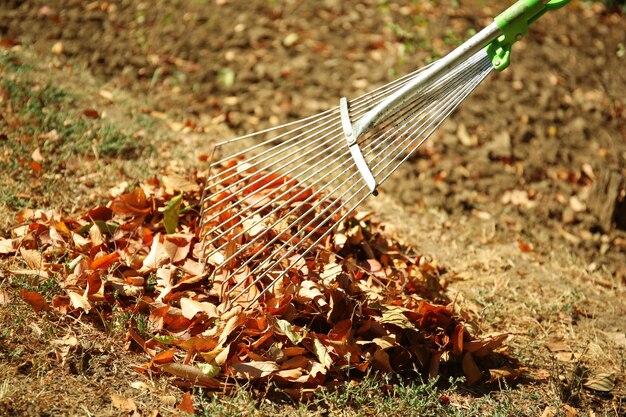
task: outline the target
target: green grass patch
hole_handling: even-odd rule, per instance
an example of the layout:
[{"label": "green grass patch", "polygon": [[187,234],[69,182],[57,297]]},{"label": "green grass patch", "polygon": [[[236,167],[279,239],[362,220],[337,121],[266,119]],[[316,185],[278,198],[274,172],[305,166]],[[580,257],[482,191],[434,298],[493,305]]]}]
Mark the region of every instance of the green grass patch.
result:
[{"label": "green grass patch", "polygon": [[99,116],[95,110],[89,109],[81,102],[84,98],[76,93],[54,85],[44,71],[24,62],[19,54],[0,50],[0,171],[4,173],[0,181],[0,206],[14,212],[29,207],[42,207],[59,195],[71,195],[72,189],[70,178],[76,181],[77,172],[92,172],[99,167],[112,161],[134,161],[150,156],[154,147],[141,141]]}]

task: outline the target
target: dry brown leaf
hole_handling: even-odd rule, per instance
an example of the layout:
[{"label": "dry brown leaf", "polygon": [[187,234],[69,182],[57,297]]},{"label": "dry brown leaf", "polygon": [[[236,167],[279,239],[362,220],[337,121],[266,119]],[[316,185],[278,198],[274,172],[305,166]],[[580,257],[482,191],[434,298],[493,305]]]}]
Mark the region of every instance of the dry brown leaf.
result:
[{"label": "dry brown leaf", "polygon": [[41,151],[39,147],[37,147],[33,152],[31,155],[32,160],[36,162],[42,162],[44,159],[41,153]]},{"label": "dry brown leaf", "polygon": [[167,363],[160,366],[160,369],[175,376],[208,388],[219,388],[220,384],[217,380],[208,377],[198,368],[194,366],[177,363]]},{"label": "dry brown leaf", "polygon": [[315,353],[318,359],[323,366],[328,369],[332,366],[334,361],[332,359],[327,348],[324,345],[319,338],[313,336],[313,344]]},{"label": "dry brown leaf", "polygon": [[157,269],[167,263],[170,258],[170,256],[166,249],[164,245],[160,240],[161,235],[157,233],[154,237],[150,251],[147,257],[144,259],[142,268],[140,272]]},{"label": "dry brown leaf", "polygon": [[13,240],[11,239],[0,238],[0,254],[10,254],[15,252],[15,250],[13,247]]},{"label": "dry brown leaf", "polygon": [[20,254],[22,258],[25,262],[28,268],[34,271],[39,271],[43,269],[43,257],[41,253],[36,250],[26,249],[22,247],[20,250]]},{"label": "dry brown leaf", "polygon": [[0,305],[6,304],[10,302],[11,299],[7,292],[1,289],[0,290]]},{"label": "dry brown leaf", "polygon": [[111,393],[111,402],[113,406],[120,411],[125,413],[129,413],[137,411],[136,405],[133,399],[124,397],[115,393]]},{"label": "dry brown leaf", "polygon": [[164,250],[168,254],[169,258],[172,263],[176,263],[183,260],[188,256],[191,246],[191,241],[194,235],[188,234],[170,234],[165,236],[163,244]]},{"label": "dry brown leaf", "polygon": [[196,192],[200,190],[198,184],[182,176],[175,174],[170,174],[165,176],[160,179],[165,188],[166,193],[172,195],[178,192]]},{"label": "dry brown leaf", "polygon": [[614,389],[616,382],[616,374],[612,372],[608,373],[600,373],[593,376],[584,382],[583,383],[584,387],[595,391],[602,392],[610,392]]},{"label": "dry brown leaf", "polygon": [[482,371],[478,367],[471,353],[470,352],[466,352],[463,357],[462,362],[463,371],[467,379],[467,383],[470,385],[476,384],[482,377]]},{"label": "dry brown leaf", "polygon": [[219,316],[216,306],[214,304],[207,302],[199,302],[185,297],[180,299],[180,306],[184,317],[191,319],[199,312],[205,313],[210,318]]},{"label": "dry brown leaf", "polygon": [[182,397],[181,401],[176,407],[177,409],[186,413],[193,414],[195,414],[195,409],[194,409],[191,395],[191,391],[187,391]]},{"label": "dry brown leaf", "polygon": [[273,361],[249,361],[251,362],[233,364],[231,367],[236,377],[249,380],[256,380],[267,376],[279,370],[279,366]]},{"label": "dry brown leaf", "polygon": [[84,313],[89,313],[92,307],[91,304],[87,298],[75,292],[70,291],[68,294],[70,298],[71,305],[75,308],[78,309],[78,308],[82,309],[86,312]]},{"label": "dry brown leaf", "polygon": [[404,313],[409,311],[411,311],[403,307],[397,306],[386,306],[385,310],[383,311],[382,318],[379,320],[383,323],[392,324],[401,328],[402,329],[417,330],[414,324],[408,319]]}]

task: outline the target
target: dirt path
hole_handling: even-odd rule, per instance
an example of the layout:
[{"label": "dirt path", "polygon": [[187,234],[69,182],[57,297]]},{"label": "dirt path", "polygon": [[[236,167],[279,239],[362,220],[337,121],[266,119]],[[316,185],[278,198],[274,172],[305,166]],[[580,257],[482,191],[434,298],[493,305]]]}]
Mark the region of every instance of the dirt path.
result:
[{"label": "dirt path", "polygon": [[[625,340],[626,232],[622,224],[607,226],[603,213],[593,209],[599,198],[594,189],[610,172],[626,178],[626,20],[619,13],[610,13],[599,3],[574,2],[566,10],[544,17],[514,49],[511,68],[500,74],[492,74],[420,151],[383,186],[381,196],[367,203],[405,239],[449,268],[450,297],[474,313],[483,330],[512,332],[512,354],[528,367],[549,372],[548,381],[538,386],[522,385],[514,389],[512,400],[527,414],[568,403],[584,412],[594,408],[609,415],[625,411]],[[57,1],[6,2],[0,9],[0,38],[22,46],[64,75],[86,72],[98,90],[123,92],[113,102],[96,96],[91,105],[112,115],[128,108],[164,124],[154,132],[166,132],[171,142],[162,145],[173,162],[149,155],[155,161],[142,171],[169,166],[177,170],[199,165],[212,140],[307,116],[336,104],[339,96],[354,97],[410,71],[451,49],[473,29],[483,26],[502,8],[493,1],[455,6],[456,2],[408,2],[197,1],[184,4],[127,1],[93,2],[66,0]],[[582,380],[604,373],[618,376],[611,398],[583,389]],[[129,178],[129,170],[108,173],[106,188]],[[615,202],[617,220],[626,207]]]}]

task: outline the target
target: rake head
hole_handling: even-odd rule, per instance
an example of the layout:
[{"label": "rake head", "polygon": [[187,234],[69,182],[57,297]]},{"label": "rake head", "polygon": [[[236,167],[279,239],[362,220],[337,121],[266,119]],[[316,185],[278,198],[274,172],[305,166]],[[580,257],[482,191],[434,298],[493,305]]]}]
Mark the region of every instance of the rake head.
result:
[{"label": "rake head", "polygon": [[[371,194],[414,152],[493,69],[489,58],[483,50],[452,70],[430,82],[409,100],[366,133],[352,141],[357,150],[352,149],[346,126],[346,117],[352,124],[390,95],[399,90],[429,67],[424,68],[351,101],[348,114],[344,105],[305,119],[220,143],[215,147],[215,155],[202,199],[200,237],[203,243],[205,270],[225,301],[250,306],[258,301],[273,297],[280,282],[288,282],[294,274],[300,274],[307,258],[326,248],[325,241],[334,228],[345,220],[366,197]],[[355,154],[363,156],[361,166],[356,162]]]}]

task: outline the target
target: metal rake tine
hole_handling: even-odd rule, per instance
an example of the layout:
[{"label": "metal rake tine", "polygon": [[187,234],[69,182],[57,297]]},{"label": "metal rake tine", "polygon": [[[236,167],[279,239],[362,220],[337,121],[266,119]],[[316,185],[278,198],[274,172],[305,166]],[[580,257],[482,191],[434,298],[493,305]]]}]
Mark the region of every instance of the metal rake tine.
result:
[{"label": "metal rake tine", "polygon": [[[275,285],[275,283],[287,274],[290,268],[288,268],[283,271],[273,280],[271,284],[262,289],[256,297],[246,306],[245,310],[256,303],[261,297]],[[306,248],[292,263],[292,265],[302,259],[325,238],[326,238],[333,228],[328,228],[317,240]],[[358,201],[344,214],[340,218],[337,223],[343,222],[356,208],[360,204],[369,196],[366,194]],[[368,186],[363,185],[346,201],[349,201],[364,190]],[[242,290],[241,294],[246,292],[261,280],[257,279],[247,287]],[[238,297],[233,298],[232,303],[236,302],[240,295],[236,296]],[[333,214],[334,214],[344,207],[339,207]],[[329,217],[324,221],[326,222],[331,218]]]},{"label": "metal rake tine", "polygon": [[[409,133],[409,136],[419,136],[422,138],[414,149],[409,153],[404,154],[408,148],[414,143],[413,138],[411,144],[398,152],[386,152],[386,158],[390,161],[377,175],[380,175],[389,165],[393,163],[395,156],[405,154],[405,156],[395,166],[390,172],[381,178],[380,183],[382,184],[403,162],[407,160],[411,153],[421,146],[430,136],[434,131],[458,106],[480,83],[487,76],[489,72],[484,73],[479,66],[478,72],[470,77],[471,80],[461,89],[455,89],[452,91],[459,94],[454,94],[448,97],[444,107],[444,113],[431,120],[428,125],[416,127],[413,131]],[[411,129],[414,125],[407,129]]]},{"label": "metal rake tine", "polygon": [[[288,172],[280,172],[280,168],[277,168],[263,174],[263,176],[250,183],[246,183],[246,177],[240,180],[219,191],[223,192],[235,186],[235,185],[246,184],[244,187],[237,190],[228,197],[230,197],[245,193],[246,190],[250,190],[253,186],[263,182],[275,174],[280,173],[284,175],[288,175],[295,171],[303,165],[307,165],[308,159],[299,165],[292,167]],[[342,133],[336,128],[335,131],[327,133],[323,138],[327,138],[322,143],[307,150],[303,155],[307,155],[312,153],[330,143],[335,147],[337,136]],[[297,150],[282,157],[277,161],[275,163],[281,162],[294,156],[299,151]],[[254,192],[259,192],[269,188],[273,181],[270,181],[253,191]],[[214,214],[206,220],[208,222],[218,217],[225,212],[226,209],[223,210]],[[252,193],[237,201],[241,203],[251,198]],[[224,199],[218,200],[213,204],[220,204],[224,202],[226,197]]]},{"label": "metal rake tine", "polygon": [[[368,110],[367,106],[372,106],[378,103],[380,98],[385,95],[402,87],[407,81],[405,79],[410,79],[427,68],[426,67],[402,78],[377,89],[352,101],[353,108],[352,110],[356,117]],[[264,146],[281,138],[285,137],[310,125],[314,125],[327,118],[337,116],[340,108],[336,107],[303,120],[311,120],[310,122],[275,137],[262,142],[253,147],[229,156],[231,159],[242,155],[261,146]],[[233,141],[250,138],[302,122],[302,120],[271,128],[255,133],[243,136],[219,143],[215,147],[223,146]],[[259,154],[255,155],[251,158],[247,159],[247,163],[264,154],[273,151],[271,149]],[[335,119],[336,124],[338,121],[340,119]],[[369,94],[376,92],[376,94],[371,95]],[[224,160],[217,162],[218,164]],[[296,138],[291,138],[292,141]],[[391,86],[388,88],[384,87]]]},{"label": "metal rake tine", "polygon": [[[321,162],[339,153],[344,152],[333,159],[321,168],[312,166],[308,169],[316,168],[317,170],[302,180],[307,182],[310,178],[314,178],[320,171],[324,171],[330,166],[350,156],[349,152],[340,147],[320,161]],[[292,190],[284,190],[281,194],[276,196],[264,205],[258,208],[252,213],[247,215],[248,219],[264,211],[282,198],[288,196]],[[325,178],[319,178],[304,188],[284,203],[284,205],[299,201],[298,197],[302,195],[307,189],[313,190],[316,184],[323,181]],[[240,237],[251,228],[262,223],[262,219],[253,223],[245,230],[231,238],[236,239]],[[302,202],[307,202],[320,194],[324,188],[319,188]],[[243,223],[243,220],[231,226],[226,230],[223,231],[222,236],[226,234]],[[274,223],[279,223],[285,217],[293,213],[298,208],[294,208]],[[280,205],[265,215],[268,217],[281,209]],[[225,244],[205,256],[209,257],[224,247]],[[218,238],[213,238],[211,242],[215,242]],[[338,167],[329,172],[334,172]],[[248,244],[257,240],[254,240],[247,243]],[[218,225],[216,228],[222,226]],[[238,253],[233,255],[235,257]]]},{"label": "metal rake tine", "polygon": [[[239,299],[241,295],[258,283],[283,260],[290,256],[295,248],[293,247],[270,265],[235,297],[232,300],[233,303]],[[348,200],[344,200],[332,213],[322,219],[322,223],[317,226],[310,232],[301,241],[311,236],[316,231],[329,221],[336,213],[345,207],[346,202],[350,201],[367,186],[363,184]],[[303,258],[304,254],[308,253],[312,247],[319,243],[332,229],[331,227],[321,238],[307,248],[304,253],[297,258],[292,264]],[[272,281],[271,288],[275,283],[275,282],[287,273],[288,269],[279,274],[281,275]],[[244,281],[240,281],[231,288],[227,294],[227,296],[236,288]],[[342,199],[351,189],[347,189],[336,199],[338,200]],[[309,222],[305,228],[312,224],[318,217],[316,217]],[[287,244],[296,237],[294,235],[289,241],[284,243],[283,246]],[[368,197],[366,194],[361,201]],[[354,173],[352,176],[358,175],[358,173]],[[343,216],[340,220],[341,222],[344,218]],[[249,276],[253,275],[251,271]]]},{"label": "metal rake tine", "polygon": [[[274,170],[274,171],[266,173],[265,175],[242,189],[238,190],[234,195],[241,193],[243,193],[245,189],[267,178],[278,170]],[[218,217],[230,208],[225,208],[219,212],[214,214],[208,219],[203,219],[202,226],[214,219]],[[269,188],[269,183],[257,191],[261,191],[262,189]],[[224,199],[215,202],[215,204],[219,204],[225,201]],[[361,111],[355,113],[355,117],[358,117],[361,113]],[[318,148],[323,145],[319,145],[310,151],[312,151]],[[233,186],[238,183],[235,183],[226,188],[227,189]],[[293,155],[290,154],[280,160],[285,159],[287,157]],[[246,180],[243,179],[237,182],[242,182]],[[285,175],[290,174],[290,172],[284,173]],[[295,168],[289,171],[294,171],[297,169]],[[206,209],[207,208],[203,208],[203,214]],[[244,197],[245,201],[248,197]],[[217,239],[223,235],[221,235],[215,239]],[[325,141],[324,144],[325,144],[329,141]],[[234,170],[236,167],[231,168]],[[335,139],[334,137],[330,140]],[[292,133],[295,129],[291,131]],[[220,191],[225,191],[224,189]]]},{"label": "metal rake tine", "polygon": [[[302,220],[312,213],[314,213],[316,209],[328,201],[333,194],[340,188],[336,187],[322,199],[313,200],[315,203],[306,211],[297,218],[291,221],[291,223],[285,228],[287,229],[297,225]],[[257,254],[249,258],[234,271],[229,274],[233,276],[244,268],[254,260],[263,250],[259,250]],[[348,166],[331,181],[330,181],[316,194],[324,194],[320,192],[323,191],[335,181],[335,180],[340,179],[343,174],[351,170],[352,166]],[[275,236],[268,242],[264,245],[263,249],[270,246],[280,239],[282,233]],[[273,226],[275,226],[297,209],[295,208],[274,222]],[[273,252],[279,251],[286,247],[289,242],[296,236],[291,236],[293,237],[286,242],[278,249]],[[308,224],[303,227],[304,230],[317,220],[319,216],[315,216]],[[348,150],[344,154],[346,161],[351,156]],[[247,275],[251,275],[256,271],[254,270]],[[342,168],[343,164],[334,169]],[[311,195],[307,200],[314,199]],[[237,287],[239,285],[235,285],[233,289]],[[356,173],[351,175],[356,176]]]},{"label": "metal rake tine", "polygon": [[[437,121],[434,125],[430,126],[428,133],[418,135],[422,137],[411,153],[421,146],[432,134],[439,126],[458,106],[482,81],[489,73],[485,73],[482,77],[476,80],[468,89],[464,90],[462,95],[458,96],[455,102],[444,117]],[[410,153],[408,153],[399,161],[396,164],[389,172],[380,179],[380,184],[384,183],[393,172],[410,157]],[[393,162],[393,158],[388,158],[389,162],[385,166],[383,170],[388,168]],[[404,153],[404,150],[399,153]]]},{"label": "metal rake tine", "polygon": [[[232,276],[236,275],[239,271],[246,267],[251,261],[253,259],[249,259],[236,270],[231,273]],[[271,271],[276,264],[275,262],[272,266],[268,267],[265,271],[261,273],[260,279],[262,279],[267,273]],[[279,235],[269,242],[264,246],[268,246],[277,240],[280,235]],[[231,290],[231,291],[238,287],[244,281],[241,281],[235,285]],[[282,250],[286,245],[289,241],[282,245],[277,251]],[[296,219],[292,224],[296,224],[300,219]],[[306,240],[311,235],[309,234],[302,240]],[[255,271],[251,271],[248,275],[252,275]],[[312,220],[312,222],[318,219],[318,216]],[[302,216],[305,216],[309,214],[308,211]],[[283,219],[278,219],[277,223],[281,221]],[[287,253],[288,256],[292,251],[292,250]],[[254,280],[253,284],[259,281]],[[389,123],[394,123],[394,121],[389,121]],[[278,261],[276,262],[281,262],[282,258]],[[413,118],[417,117],[416,114]],[[259,253],[263,252],[261,250]],[[309,226],[307,225],[305,228]]]},{"label": "metal rake tine", "polygon": [[[283,260],[288,256],[289,256],[293,253],[294,247],[285,253],[277,260],[273,262],[270,266],[266,267],[264,271],[254,280],[235,297],[230,301],[234,302],[238,300],[242,295],[248,291],[259,282],[270,272]],[[273,285],[289,271],[285,269],[278,277],[273,280],[271,284],[261,291],[257,296],[251,303],[252,304],[257,301],[259,297],[269,290]],[[290,261],[292,265],[298,262],[309,251],[315,246],[329,233],[335,228],[331,227],[317,242],[310,245],[308,249],[300,256],[294,261]],[[345,206],[345,201],[344,204],[340,206],[319,225],[312,231],[307,234],[303,240],[307,239],[324,224],[327,223],[330,218],[339,210]],[[363,188],[362,186],[354,195],[350,197],[348,201],[349,201],[361,192]],[[241,284],[244,281],[241,281],[233,287],[229,293]],[[347,214],[341,218],[344,219],[350,212],[354,210],[354,206],[353,208],[349,209]],[[452,99],[450,99],[439,106],[444,106],[448,104]],[[379,163],[372,167],[373,170],[381,163]],[[445,116],[441,119],[445,119],[447,117],[447,113]],[[456,106],[453,102],[453,107],[457,107]],[[385,148],[381,152],[385,152]],[[343,198],[343,195],[338,198]],[[252,272],[249,274],[252,275]],[[407,138],[405,141],[409,139]],[[346,191],[344,194],[348,192]],[[359,202],[357,205],[361,203]],[[279,250],[283,248],[281,247]]]},{"label": "metal rake tine", "polygon": [[[268,172],[262,177],[258,179],[252,183],[247,184],[247,186],[237,191],[237,193],[242,193],[246,188],[250,188],[254,185],[262,181],[267,178],[275,172]],[[224,189],[219,191],[225,191],[245,182],[245,178],[232,183]],[[236,165],[228,170],[233,171],[233,174],[225,178],[221,178],[222,182],[234,177],[234,176],[238,174]],[[297,149],[296,151],[284,156],[278,161],[273,161],[268,167],[275,165],[275,164],[292,156],[297,153]],[[329,126],[323,131],[331,129],[331,127],[341,129],[341,124],[339,120],[333,125]],[[269,149],[263,153],[271,153],[263,162],[272,158],[272,153],[275,153],[275,149]],[[314,148],[309,150],[307,153],[310,153],[329,142],[327,139],[326,141],[318,145]],[[224,174],[224,172],[220,172],[219,174],[210,177],[207,181],[207,183],[213,179],[218,178]],[[357,117],[368,109],[364,110],[358,110],[353,114]],[[207,220],[207,222],[219,216],[224,211],[214,214],[211,219]],[[294,129],[282,135],[281,136],[298,131],[302,128],[297,128],[299,129]],[[305,132],[303,132],[298,136],[311,134],[309,130]],[[225,201],[224,200],[220,200],[215,202],[215,204],[219,204]],[[321,138],[316,139],[316,141],[323,139],[326,135]],[[275,140],[278,138],[274,138],[271,140]],[[318,130],[320,127],[318,125]],[[291,146],[287,148],[288,150]],[[331,138],[331,140],[335,138]],[[245,162],[249,162],[249,160]]]},{"label": "metal rake tine", "polygon": [[[243,219],[241,221],[231,226],[229,229],[225,230],[219,235],[213,238],[212,243],[243,223]],[[271,205],[273,202],[287,194],[288,194],[288,191],[284,191],[281,195],[277,196],[272,200],[267,203],[262,207],[257,210],[256,213],[263,211],[266,207]],[[307,160],[299,165],[295,166],[290,171],[283,173],[288,176],[292,171],[296,171],[302,166],[309,162]],[[217,217],[221,214],[227,211],[231,207],[228,207],[215,214],[210,218],[206,221],[209,221]],[[238,203],[241,203],[249,198],[252,195],[249,195],[238,201]],[[269,183],[256,191],[260,191],[263,189],[268,188],[270,184]],[[210,256],[218,250],[223,248],[224,244],[221,247],[214,250],[208,256]],[[275,170],[265,176],[266,178],[277,171]],[[302,181],[306,181],[311,177],[310,177],[300,180]],[[261,221],[254,223],[251,227],[260,223]],[[221,228],[221,224],[214,227],[217,228]],[[241,233],[233,238],[235,239],[241,235]],[[247,208],[242,211],[246,212]],[[337,137],[332,138],[337,140]],[[309,170],[305,170],[306,173]],[[237,213],[241,215],[241,212]],[[251,216],[255,214],[254,212]]]},{"label": "metal rake tine", "polygon": [[[262,142],[252,147],[229,156],[231,158],[242,156],[249,151],[277,140],[282,137],[304,128],[310,125],[319,123],[319,121],[329,117],[335,117],[339,112],[339,107],[335,107],[321,113],[299,120],[238,137],[221,142],[214,146],[220,147],[236,141],[247,139],[269,133],[276,130],[299,124],[306,121],[310,122],[277,136]],[[353,112],[364,112],[370,109],[362,109],[365,107],[373,106],[372,101],[378,102],[380,98],[400,88],[418,74],[429,68],[432,64],[426,66],[389,83],[360,96],[352,100]],[[255,155],[253,158],[259,156]]]}]

